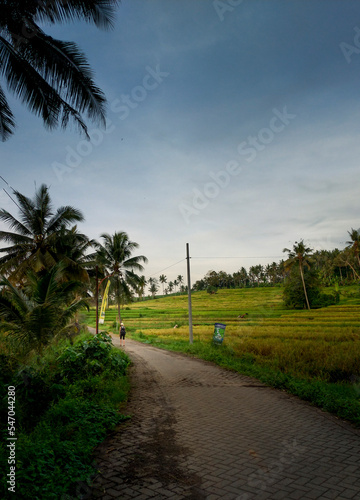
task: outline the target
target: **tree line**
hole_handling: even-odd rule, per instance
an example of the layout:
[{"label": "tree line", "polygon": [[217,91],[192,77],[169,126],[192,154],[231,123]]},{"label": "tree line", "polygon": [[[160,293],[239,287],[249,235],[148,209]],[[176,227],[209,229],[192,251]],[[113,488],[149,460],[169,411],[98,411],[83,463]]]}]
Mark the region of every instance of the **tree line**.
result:
[{"label": "tree line", "polygon": [[12,198],[19,210],[17,218],[5,209],[0,209],[0,221],[7,225],[9,231],[0,231],[0,242],[4,245],[0,250],[0,288],[0,331],[5,332],[6,339],[12,348],[24,356],[34,350],[39,352],[57,336],[71,336],[79,330],[78,313],[95,301],[97,288],[101,297],[108,279],[111,283],[111,294],[117,304],[119,321],[121,321],[121,304],[132,299],[136,293],[140,293],[144,278],[139,275],[148,259],[143,255],[133,255],[139,245],[130,239],[126,232],[118,231],[113,234],[104,233],[100,235],[101,242],[89,238],[78,230],[76,223],[84,221],[84,216],[81,211],[71,206],[63,206],[55,209],[50,198],[49,189],[46,185],[41,185],[35,192],[34,198],[29,198],[14,189]]},{"label": "tree line", "polygon": [[286,249],[282,250],[288,254],[288,258],[265,265],[259,264],[251,266],[247,269],[243,267],[233,273],[211,270],[201,279],[195,282],[193,286],[194,291],[225,288],[238,288],[283,285],[290,276],[292,267],[291,261],[295,259],[297,266],[301,266],[304,258],[306,269],[311,268],[316,274],[321,286],[325,287],[358,283],[360,279],[360,231],[352,228],[348,233],[349,238],[344,249],[322,250],[315,251],[305,245],[304,241],[295,242],[293,249]]}]

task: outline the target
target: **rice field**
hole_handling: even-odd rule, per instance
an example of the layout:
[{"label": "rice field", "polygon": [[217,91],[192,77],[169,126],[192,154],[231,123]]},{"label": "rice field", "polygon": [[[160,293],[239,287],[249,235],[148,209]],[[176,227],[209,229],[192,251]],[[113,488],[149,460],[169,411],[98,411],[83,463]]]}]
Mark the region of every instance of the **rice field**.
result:
[{"label": "rice field", "polygon": [[[282,302],[282,288],[259,288],[228,290],[219,290],[214,296],[202,291],[192,294],[193,330],[194,342],[211,343],[215,322],[225,323],[226,327],[224,343],[234,356],[255,364],[308,380],[318,380],[335,383],[355,383],[360,375],[360,295],[358,287],[352,286],[341,289],[341,299],[338,305],[310,311],[285,309]],[[141,338],[156,343],[186,342],[189,338],[188,313],[188,300],[186,295],[174,295],[158,299],[148,300],[131,304],[122,308],[122,318],[130,338]],[[106,312],[105,323],[101,328],[115,333],[116,310],[112,305]],[[87,316],[88,325],[95,326],[95,311],[91,310]]]}]

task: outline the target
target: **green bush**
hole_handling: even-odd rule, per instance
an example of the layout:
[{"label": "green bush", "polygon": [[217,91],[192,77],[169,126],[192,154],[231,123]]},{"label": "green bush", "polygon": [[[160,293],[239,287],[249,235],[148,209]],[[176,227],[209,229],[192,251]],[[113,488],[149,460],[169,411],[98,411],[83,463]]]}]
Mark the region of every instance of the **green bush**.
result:
[{"label": "green bush", "polygon": [[[126,399],[128,388],[127,380],[124,376],[129,360],[123,352],[112,348],[110,337],[104,333],[94,337],[88,335],[77,340],[74,346],[63,345],[18,371],[8,370],[5,384],[16,386],[16,498],[36,500],[43,500],[65,498],[69,495],[78,496],[79,484],[86,484],[94,471],[92,464],[92,454],[95,446],[105,438],[107,433],[126,417],[118,413],[119,404]],[[4,471],[8,470],[8,450],[6,446],[6,431],[4,418],[0,446],[0,468]],[[14,498],[14,494],[7,490],[6,477],[0,481],[0,499]],[[7,410],[6,395],[0,401],[0,413]]]},{"label": "green bush", "polygon": [[107,334],[102,332],[89,340],[85,340],[78,345],[67,348],[58,358],[62,371],[62,376],[72,380],[80,375],[84,377],[91,375],[95,375],[109,368],[112,370],[112,375],[116,376],[125,374],[128,363],[119,352],[112,352],[112,338]]},{"label": "green bush", "polygon": [[[313,309],[324,307],[338,303],[340,299],[340,295],[338,291],[335,291],[331,294],[325,294],[321,292],[321,284],[317,272],[313,269],[304,269],[304,279],[308,298],[310,306]],[[293,268],[290,275],[286,280],[283,293],[284,303],[287,308],[294,309],[303,309],[307,307],[303,285],[300,273],[298,268]]]}]

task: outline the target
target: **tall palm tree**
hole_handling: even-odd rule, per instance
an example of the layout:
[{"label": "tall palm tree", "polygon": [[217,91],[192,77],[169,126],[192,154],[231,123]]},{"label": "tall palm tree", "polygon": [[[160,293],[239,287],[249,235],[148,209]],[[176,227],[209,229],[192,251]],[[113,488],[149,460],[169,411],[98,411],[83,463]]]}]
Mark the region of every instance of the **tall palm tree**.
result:
[{"label": "tall palm tree", "polygon": [[137,291],[139,298],[139,300],[141,300],[144,294],[144,290],[147,283],[146,277],[143,275],[141,276],[140,276],[136,291]]},{"label": "tall palm tree", "polygon": [[54,266],[49,272],[39,275],[30,270],[27,275],[26,286],[20,290],[13,285],[8,279],[3,278],[0,284],[2,291],[0,295],[0,329],[8,335],[9,340],[14,341],[16,349],[22,349],[26,354],[33,349],[39,352],[56,336],[66,333],[69,329],[69,322],[81,308],[88,307],[85,300],[76,298],[78,289],[82,287],[82,282],[63,280],[64,266],[60,263]]},{"label": "tall palm tree", "polygon": [[155,296],[158,290],[158,283],[156,279],[154,279],[151,283],[150,287],[149,288],[150,293],[151,293],[153,298],[155,298]]},{"label": "tall palm tree", "polygon": [[359,265],[360,267],[360,229],[358,230],[351,228],[351,231],[348,231],[349,237],[350,235],[351,240],[347,242],[347,248],[351,248],[356,258]]},{"label": "tall palm tree", "polygon": [[[57,40],[47,34],[40,28],[39,23],[55,24],[77,20],[84,20],[101,28],[108,28],[112,26],[115,8],[118,4],[118,0],[66,0],[36,1],[23,0],[16,2],[8,0],[0,0],[0,73],[9,90],[25,104],[32,112],[41,117],[46,127],[52,129],[60,124],[63,128],[68,125],[70,117],[87,134],[87,128],[81,115],[85,112],[90,119],[104,121],[104,107],[105,99],[103,93],[94,83],[91,69],[85,56],[74,42]],[[0,85],[0,137],[4,141],[14,132],[15,120],[4,91]]]},{"label": "tall palm tree", "polygon": [[127,232],[116,232],[112,235],[105,233],[102,234],[103,244],[96,243],[96,259],[101,270],[104,275],[110,278],[115,290],[115,295],[117,304],[119,321],[121,322],[121,301],[124,299],[130,299],[132,295],[132,290],[136,290],[137,286],[141,282],[141,278],[134,271],[144,271],[143,263],[147,263],[147,259],[144,255],[136,256],[132,256],[133,251],[139,247],[138,243],[129,240]]},{"label": "tall palm tree", "polygon": [[288,252],[288,258],[284,264],[286,269],[290,269],[298,264],[300,273],[303,286],[304,293],[306,301],[307,307],[310,311],[310,306],[307,293],[304,276],[304,268],[309,268],[312,262],[310,257],[313,251],[310,247],[306,247],[303,240],[299,242],[295,242],[293,246],[293,250],[288,249],[284,247],[283,252]]},{"label": "tall palm tree", "polygon": [[167,277],[166,276],[162,274],[161,276],[160,274],[159,280],[162,284],[163,288],[163,296],[164,294],[164,285],[167,281]]},{"label": "tall palm tree", "polygon": [[57,246],[61,240],[58,235],[63,236],[70,224],[84,220],[83,213],[71,206],[63,206],[55,210],[52,204],[49,192],[49,188],[45,185],[41,185],[36,191],[33,199],[29,198],[17,191],[13,192],[19,211],[18,219],[4,209],[0,209],[0,221],[6,223],[12,231],[0,231],[0,241],[10,244],[0,249],[0,253],[5,254],[0,260],[0,272],[13,280],[21,280],[25,275],[26,271],[30,268],[37,272],[45,269],[49,269],[61,259],[57,252]]}]

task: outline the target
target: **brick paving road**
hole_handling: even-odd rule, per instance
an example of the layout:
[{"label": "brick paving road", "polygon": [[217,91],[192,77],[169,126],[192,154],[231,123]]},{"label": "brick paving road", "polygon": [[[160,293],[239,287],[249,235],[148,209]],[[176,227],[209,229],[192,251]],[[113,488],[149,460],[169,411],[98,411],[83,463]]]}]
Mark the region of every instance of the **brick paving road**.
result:
[{"label": "brick paving road", "polygon": [[[285,393],[264,386],[256,380],[227,371],[205,362],[157,349],[148,345],[127,341],[126,350],[134,362],[132,377],[134,388],[125,412],[132,415],[132,420],[122,426],[97,449],[96,458],[99,473],[93,483],[92,498],[104,500],[119,499],[134,499],[253,500],[360,499],[360,431],[351,426]],[[114,336],[115,345],[120,342]]]}]

